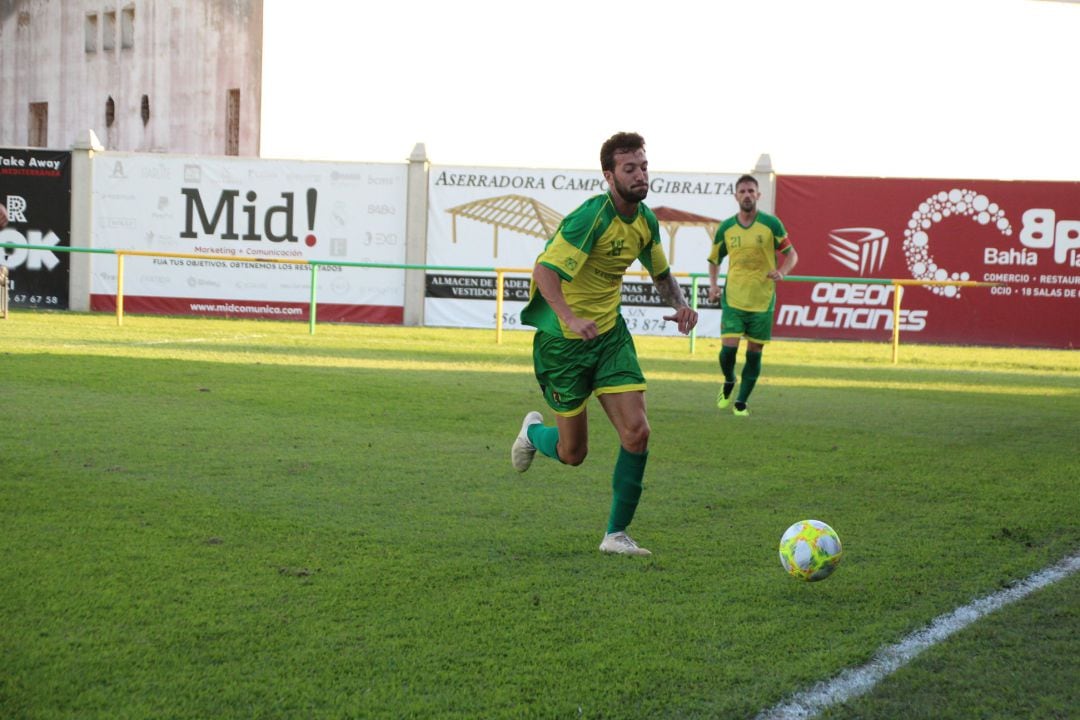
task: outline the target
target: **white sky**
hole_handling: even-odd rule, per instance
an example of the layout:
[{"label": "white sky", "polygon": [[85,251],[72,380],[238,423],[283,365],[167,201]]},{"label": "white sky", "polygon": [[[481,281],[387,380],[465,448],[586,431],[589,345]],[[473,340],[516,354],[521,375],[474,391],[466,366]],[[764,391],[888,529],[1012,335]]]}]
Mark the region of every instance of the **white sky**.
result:
[{"label": "white sky", "polygon": [[1080,4],[1034,0],[629,0],[544,0],[381,0],[264,0],[262,157],[367,162],[403,162],[420,141],[432,163],[443,165],[597,169],[600,143],[613,132],[632,129],[645,135],[653,171],[744,172],[767,152],[778,174],[802,174],[1080,181]]}]

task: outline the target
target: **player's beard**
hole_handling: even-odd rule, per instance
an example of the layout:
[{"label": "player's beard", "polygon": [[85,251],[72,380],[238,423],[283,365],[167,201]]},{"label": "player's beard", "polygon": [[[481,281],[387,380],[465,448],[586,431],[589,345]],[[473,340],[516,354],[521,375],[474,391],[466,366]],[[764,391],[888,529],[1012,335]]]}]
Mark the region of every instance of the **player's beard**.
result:
[{"label": "player's beard", "polygon": [[755,212],[756,206],[756,200],[752,198],[746,198],[742,200],[740,206],[741,210],[747,213]]},{"label": "player's beard", "polygon": [[642,201],[647,197],[648,191],[648,187],[647,183],[641,186],[640,189],[632,189],[620,183],[616,179],[614,186],[615,191],[622,200],[628,203],[638,203]]}]

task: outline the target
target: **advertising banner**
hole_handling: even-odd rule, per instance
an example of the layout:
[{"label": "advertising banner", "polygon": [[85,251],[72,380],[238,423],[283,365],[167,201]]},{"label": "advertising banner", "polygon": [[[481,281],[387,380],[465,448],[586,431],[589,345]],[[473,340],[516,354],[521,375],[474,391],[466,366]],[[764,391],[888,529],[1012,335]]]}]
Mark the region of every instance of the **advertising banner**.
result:
[{"label": "advertising banner", "polygon": [[[406,165],[322,163],[255,159],[165,156],[104,153],[93,157],[93,247],[102,248],[218,256],[214,259],[127,256],[124,269],[124,308],[130,312],[281,319],[308,319],[311,297],[312,262],[403,264],[405,259]],[[404,270],[326,265],[316,271],[317,320],[400,324],[403,318]],[[91,309],[114,310],[117,287],[117,258],[110,255],[93,255],[91,285]]]},{"label": "advertising banner", "polygon": [[[1080,338],[1080,183],[782,176],[778,178],[777,213],[787,227],[800,259],[795,274],[807,276],[1001,282],[1002,287],[908,287],[902,291],[900,325],[901,341],[1063,348],[1077,348]],[[892,335],[893,287],[839,281],[779,285],[775,336],[887,341]]]},{"label": "advertising banner", "polygon": [[[519,314],[529,296],[529,276],[537,258],[565,215],[589,198],[608,191],[602,173],[598,170],[553,170],[433,166],[430,171],[427,264],[457,267],[512,269],[521,271],[507,275],[504,288],[503,327],[509,329],[521,329]],[[674,272],[707,273],[707,258],[717,226],[738,209],[734,199],[734,184],[740,174],[694,174],[651,172],[650,191],[645,202],[658,217],[664,249]],[[495,274],[489,271],[428,271],[424,317],[426,325],[484,328],[495,328]],[[662,318],[672,310],[661,302],[648,276],[627,276],[623,285],[622,312],[632,332],[659,335],[679,335],[676,327]],[[719,336],[719,309],[706,305],[707,279],[699,280],[699,336]],[[691,278],[678,278],[689,299]],[[629,271],[643,271],[636,262]]]},{"label": "advertising banner", "polygon": [[0,260],[9,270],[9,307],[56,309],[68,309],[69,302],[70,252],[54,252],[49,248],[70,247],[71,206],[71,153],[36,149],[0,149],[0,203],[5,209],[8,223],[0,232],[0,243],[35,246],[35,249],[0,249]]}]

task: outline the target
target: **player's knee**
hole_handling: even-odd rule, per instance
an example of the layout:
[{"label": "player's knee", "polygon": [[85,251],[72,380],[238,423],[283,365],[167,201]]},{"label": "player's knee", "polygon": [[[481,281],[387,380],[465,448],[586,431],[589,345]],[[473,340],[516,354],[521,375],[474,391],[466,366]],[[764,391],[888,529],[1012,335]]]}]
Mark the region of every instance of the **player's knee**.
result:
[{"label": "player's knee", "polygon": [[641,422],[626,428],[623,433],[621,439],[623,447],[632,452],[641,454],[647,449],[651,428],[646,420],[642,420]]},{"label": "player's knee", "polygon": [[565,464],[573,466],[578,466],[582,464],[586,458],[588,451],[587,445],[577,447],[564,449],[560,447],[558,452],[560,460]]},{"label": "player's knee", "polygon": [[575,452],[567,452],[565,459],[560,452],[558,458],[558,459],[563,461],[563,464],[568,465],[579,465],[585,461],[585,456],[588,456],[589,452],[585,450],[579,450]]}]

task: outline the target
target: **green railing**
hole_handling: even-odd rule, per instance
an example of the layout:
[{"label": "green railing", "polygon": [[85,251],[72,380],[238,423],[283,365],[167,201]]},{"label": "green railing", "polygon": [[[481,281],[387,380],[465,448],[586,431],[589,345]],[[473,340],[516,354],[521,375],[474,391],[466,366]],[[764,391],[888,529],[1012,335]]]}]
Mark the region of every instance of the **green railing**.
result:
[{"label": "green railing", "polygon": [[[408,264],[262,258],[244,258],[244,262],[258,262],[311,266],[309,318],[309,334],[315,334],[317,307],[317,273],[320,266],[352,267],[366,269],[386,269],[432,271],[496,273],[495,297],[496,314],[495,342],[501,345],[503,329],[502,313],[505,275],[509,274],[530,276],[532,268],[509,268],[466,266],[443,266]],[[785,278],[785,282],[838,282],[855,284],[893,285],[893,302],[892,363],[898,363],[901,300],[904,286],[937,286],[982,287],[999,286],[1003,284],[977,281],[926,281],[907,279],[854,278],[792,275]],[[24,249],[38,251],[88,253],[112,255],[117,256],[117,282],[116,309],[117,325],[123,325],[123,294],[124,260],[126,256],[175,258],[235,261],[235,256],[89,248],[0,243],[0,247],[11,249]],[[709,277],[707,273],[673,272],[674,276],[691,278],[691,306],[697,311],[700,280]],[[690,353],[695,353],[696,335],[696,329],[689,334]],[[649,276],[645,271],[630,271],[626,275]]]}]

